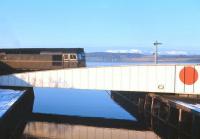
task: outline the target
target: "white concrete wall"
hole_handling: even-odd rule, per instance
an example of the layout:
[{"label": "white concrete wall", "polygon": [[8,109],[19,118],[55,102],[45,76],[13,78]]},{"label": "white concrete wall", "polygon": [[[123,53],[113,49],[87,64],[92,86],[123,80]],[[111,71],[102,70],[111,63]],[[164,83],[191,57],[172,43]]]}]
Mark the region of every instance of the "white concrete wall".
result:
[{"label": "white concrete wall", "polygon": [[86,89],[107,90],[130,91],[153,92],[173,93],[192,94],[200,94],[200,80],[198,79],[195,83],[191,85],[187,85],[183,83],[180,79],[180,71],[185,67],[191,67],[195,69],[200,74],[200,65],[136,65],[131,66],[127,66],[105,67],[85,68],[67,69],[44,71],[31,72],[0,76],[0,85],[19,86],[49,87],[69,88]]}]

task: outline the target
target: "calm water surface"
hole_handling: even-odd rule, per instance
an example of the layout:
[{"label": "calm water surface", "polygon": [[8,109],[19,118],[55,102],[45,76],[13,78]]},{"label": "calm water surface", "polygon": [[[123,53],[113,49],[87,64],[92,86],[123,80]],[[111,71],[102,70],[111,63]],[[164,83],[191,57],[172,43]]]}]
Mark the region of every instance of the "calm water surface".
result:
[{"label": "calm water surface", "polygon": [[118,105],[111,99],[109,94],[105,91],[87,90],[68,89],[48,88],[36,88],[34,89],[35,95],[34,109],[33,112],[35,113],[39,113],[52,114],[77,116],[90,117],[100,117],[107,118],[118,119],[137,120],[132,116]]}]

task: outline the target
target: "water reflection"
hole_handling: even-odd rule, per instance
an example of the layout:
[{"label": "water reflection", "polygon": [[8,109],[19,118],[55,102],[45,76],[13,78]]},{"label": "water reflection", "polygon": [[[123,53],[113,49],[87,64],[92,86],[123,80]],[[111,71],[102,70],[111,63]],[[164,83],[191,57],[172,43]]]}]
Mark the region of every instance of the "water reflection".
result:
[{"label": "water reflection", "polygon": [[106,119],[102,118],[94,118],[88,117],[88,118],[68,116],[49,115],[45,114],[35,114],[32,120],[27,124],[22,138],[25,139],[39,139],[43,138],[48,139],[99,139],[160,139],[160,137],[158,136],[153,132],[144,128],[138,124],[138,122],[127,120]]}]

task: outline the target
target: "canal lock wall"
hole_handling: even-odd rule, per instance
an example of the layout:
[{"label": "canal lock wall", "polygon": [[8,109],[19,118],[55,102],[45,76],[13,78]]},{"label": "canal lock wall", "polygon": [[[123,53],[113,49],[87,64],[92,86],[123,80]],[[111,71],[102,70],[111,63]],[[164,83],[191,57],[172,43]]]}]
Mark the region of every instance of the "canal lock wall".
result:
[{"label": "canal lock wall", "polygon": [[166,94],[166,95],[150,93],[137,92],[111,91],[111,95],[112,99],[116,102],[128,112],[134,116],[136,116],[138,121],[142,126],[148,130],[153,130],[162,137],[175,138],[185,138],[200,139],[200,112],[194,110],[189,107],[176,103],[180,101],[190,103],[196,103],[200,102],[199,96],[195,96],[187,95],[182,96],[173,94],[174,95]]}]

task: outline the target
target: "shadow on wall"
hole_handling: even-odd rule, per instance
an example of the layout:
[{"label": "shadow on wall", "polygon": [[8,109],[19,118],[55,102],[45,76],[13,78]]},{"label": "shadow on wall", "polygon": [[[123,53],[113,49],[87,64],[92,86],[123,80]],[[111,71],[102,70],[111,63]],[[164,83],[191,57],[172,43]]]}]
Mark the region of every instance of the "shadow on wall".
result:
[{"label": "shadow on wall", "polygon": [[[31,85],[23,80],[11,74],[17,73],[21,73],[22,71],[15,69],[8,65],[3,62],[0,61],[0,86],[9,86],[13,87],[18,86],[27,86],[31,87]],[[25,72],[24,70],[23,72]],[[9,78],[8,76],[9,74]]]},{"label": "shadow on wall", "polygon": [[[12,75],[9,74],[18,73],[22,72],[18,70],[13,68],[10,66],[0,61],[0,86],[9,86],[15,88],[13,87],[18,86],[16,83],[19,83],[19,86],[29,86],[31,87],[31,85],[24,81],[20,79],[13,75]],[[9,75],[10,75],[9,79],[9,81],[7,75]],[[14,84],[12,83],[15,82]]]},{"label": "shadow on wall", "polygon": [[[12,74],[9,75],[0,75],[0,86],[8,86],[13,87],[17,86],[22,87],[31,87],[33,86],[22,79],[19,78]],[[24,78],[26,78],[25,76]]]}]

